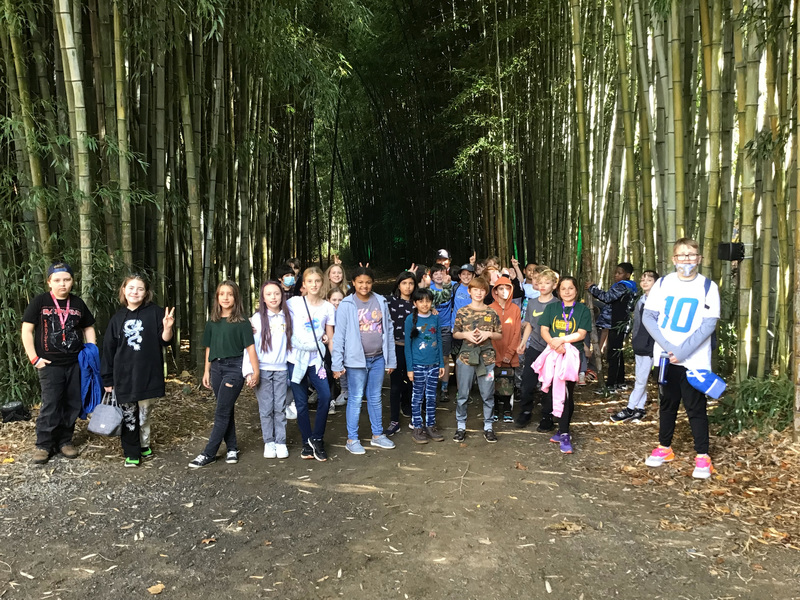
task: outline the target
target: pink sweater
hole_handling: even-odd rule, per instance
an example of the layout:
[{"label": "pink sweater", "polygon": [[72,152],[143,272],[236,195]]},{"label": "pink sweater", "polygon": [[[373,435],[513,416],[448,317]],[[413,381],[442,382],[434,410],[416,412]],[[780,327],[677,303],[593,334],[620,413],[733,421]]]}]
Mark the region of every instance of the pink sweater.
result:
[{"label": "pink sweater", "polygon": [[571,343],[564,343],[566,353],[560,354],[548,346],[533,363],[531,367],[539,376],[543,392],[547,392],[552,384],[553,410],[553,416],[558,417],[562,416],[566,394],[566,381],[578,381],[580,366],[580,353]]}]

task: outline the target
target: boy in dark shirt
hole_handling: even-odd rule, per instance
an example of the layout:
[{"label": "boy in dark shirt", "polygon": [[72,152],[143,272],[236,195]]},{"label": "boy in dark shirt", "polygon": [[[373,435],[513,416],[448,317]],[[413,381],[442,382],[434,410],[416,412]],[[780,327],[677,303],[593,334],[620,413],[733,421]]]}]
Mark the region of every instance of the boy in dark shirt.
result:
[{"label": "boy in dark shirt", "polygon": [[85,343],[96,344],[96,335],[93,325],[96,320],[84,302],[70,293],[73,283],[73,273],[69,265],[60,262],[50,265],[47,273],[50,292],[34,297],[23,314],[21,332],[23,345],[29,359],[39,375],[42,392],[42,401],[36,424],[36,446],[32,460],[35,464],[45,464],[53,453],[60,452],[67,458],[76,458],[78,453],[72,442],[75,423],[82,407],[81,388],[81,371],[77,358]]},{"label": "boy in dark shirt", "polygon": [[606,384],[609,389],[619,391],[626,389],[624,385],[624,366],[622,350],[632,307],[632,301],[637,291],[636,284],[629,279],[633,272],[633,267],[631,263],[623,262],[617,266],[614,275],[614,283],[607,292],[590,282],[586,283],[586,289],[596,298],[605,304],[597,323],[597,327],[608,329],[607,357],[608,369]]}]

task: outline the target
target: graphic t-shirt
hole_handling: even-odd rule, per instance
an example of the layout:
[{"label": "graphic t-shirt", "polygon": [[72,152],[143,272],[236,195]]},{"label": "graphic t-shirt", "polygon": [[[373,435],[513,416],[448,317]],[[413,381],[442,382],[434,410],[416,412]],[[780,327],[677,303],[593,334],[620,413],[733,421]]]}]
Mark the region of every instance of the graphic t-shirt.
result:
[{"label": "graphic t-shirt", "polygon": [[84,302],[75,295],[69,294],[68,299],[58,300],[58,307],[49,292],[35,297],[28,306],[23,314],[22,321],[34,325],[34,343],[37,355],[56,365],[65,366],[73,364],[78,361],[78,355],[84,346],[82,330],[93,325],[96,320]]},{"label": "graphic t-shirt", "polygon": [[[717,284],[711,281],[707,295],[705,289],[706,278],[699,274],[692,281],[681,281],[676,273],[671,273],[657,282],[648,294],[644,309],[658,312],[658,326],[667,341],[678,346],[688,339],[701,325],[704,318],[720,318],[720,300]],[[711,369],[711,339],[709,336],[692,355],[678,364],[689,369]],[[662,351],[661,347],[656,343],[654,347],[654,357],[657,362]]]},{"label": "graphic t-shirt", "polygon": [[362,345],[364,351],[365,357],[374,357],[382,354],[383,348],[382,344],[383,340],[382,312],[380,304],[374,294],[371,294],[366,302],[354,297],[357,312]]},{"label": "graphic t-shirt", "polygon": [[[303,347],[309,351],[309,360],[311,365],[317,357],[318,353],[316,348],[317,344],[324,354],[327,350],[321,340],[327,325],[333,326],[335,322],[335,310],[332,304],[326,300],[315,306],[308,302],[305,297],[297,296],[289,299],[287,303],[291,316],[293,333],[293,337],[297,339]],[[287,361],[296,364],[296,349],[293,344],[292,350],[287,353]],[[309,321],[309,311],[311,316]]]},{"label": "graphic t-shirt", "polygon": [[[500,318],[494,310],[489,308],[479,311],[474,309],[470,306],[465,306],[457,311],[453,332],[470,332],[476,330],[487,331],[501,333],[502,329]],[[495,365],[496,355],[490,340],[486,340],[481,347],[484,348],[480,354],[485,365]],[[462,339],[462,350],[458,357],[464,364],[469,364],[470,352],[478,346],[466,339]]]},{"label": "graphic t-shirt", "polygon": [[386,296],[389,313],[393,323],[393,331],[396,344],[404,344],[404,326],[406,318],[413,312],[413,306],[410,301],[405,300],[399,296],[390,296]]},{"label": "graphic t-shirt", "polygon": [[557,298],[553,296],[550,300],[543,302],[538,298],[534,298],[528,299],[524,321],[531,324],[532,328],[526,347],[530,347],[539,352],[543,351],[547,345],[544,341],[541,335],[540,324],[540,317],[542,316],[547,305],[559,302]]},{"label": "graphic t-shirt", "polygon": [[[574,334],[580,329],[590,332],[592,327],[592,321],[589,309],[583,304],[576,302],[572,307],[564,307],[560,301],[556,301],[547,305],[539,319],[539,327],[548,327],[551,337],[561,337]],[[584,356],[584,341],[572,344]]]},{"label": "graphic t-shirt", "polygon": [[[436,305],[435,307],[438,312],[439,322],[449,329],[452,318],[453,303],[449,297],[447,300]],[[442,291],[442,288],[433,282],[431,282],[430,289],[433,291]]]},{"label": "graphic t-shirt", "polygon": [[417,365],[429,366],[434,365],[444,368],[441,339],[440,321],[437,315],[430,314],[426,316],[418,315],[416,325],[417,334],[413,337],[414,321],[413,315],[405,320],[405,357],[408,371],[413,371],[413,367]]}]

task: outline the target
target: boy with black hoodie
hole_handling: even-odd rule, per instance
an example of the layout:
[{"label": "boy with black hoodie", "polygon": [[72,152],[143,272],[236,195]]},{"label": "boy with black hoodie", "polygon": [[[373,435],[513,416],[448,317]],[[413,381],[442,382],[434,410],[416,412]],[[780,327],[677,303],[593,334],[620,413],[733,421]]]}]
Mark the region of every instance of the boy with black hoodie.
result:
[{"label": "boy with black hoodie", "polygon": [[608,329],[607,355],[608,369],[606,384],[609,389],[619,391],[624,390],[624,364],[622,350],[626,333],[631,310],[631,304],[636,292],[636,284],[629,279],[634,270],[631,263],[624,262],[617,265],[614,275],[614,283],[608,291],[604,291],[592,282],[587,282],[586,289],[596,298],[606,305],[597,320],[597,326],[601,329]]}]

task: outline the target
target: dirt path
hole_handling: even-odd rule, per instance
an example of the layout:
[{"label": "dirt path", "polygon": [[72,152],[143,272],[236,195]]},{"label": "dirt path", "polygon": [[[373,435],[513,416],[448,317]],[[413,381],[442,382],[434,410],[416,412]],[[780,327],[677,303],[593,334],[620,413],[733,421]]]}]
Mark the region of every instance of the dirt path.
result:
[{"label": "dirt path", "polygon": [[[150,598],[149,587],[163,583],[162,598],[502,598],[780,598],[800,598],[796,551],[750,542],[750,529],[731,515],[712,515],[690,494],[692,488],[711,484],[687,480],[688,460],[666,468],[661,484],[639,485],[614,462],[610,438],[589,422],[597,403],[582,389],[585,400],[576,413],[576,455],[562,456],[545,435],[498,424],[499,444],[486,444],[478,430],[477,403],[470,405],[468,440],[460,445],[452,442],[454,402],[440,406],[439,418],[448,438],[441,444],[415,445],[406,429],[396,436],[396,450],[367,450],[366,457],[351,456],[344,449],[344,411],[330,417],[327,439],[331,460],[325,464],[298,459],[298,431],[291,421],[289,426],[291,457],[285,461],[263,460],[256,406],[250,397],[240,399],[237,415],[242,457],[238,466],[218,463],[196,472],[185,467],[201,448],[209,427],[196,429],[200,435],[171,448],[156,446],[158,456],[141,469],[122,470],[119,449],[112,443],[78,435],[84,454],[74,462],[58,457],[42,468],[28,464],[26,448],[3,429],[0,442],[18,448],[15,462],[0,466],[2,541],[0,545],[0,598]],[[155,418],[155,439],[168,437],[178,414],[208,425],[214,407],[179,394],[169,415],[161,404]],[[368,434],[365,415],[360,433]]]}]

